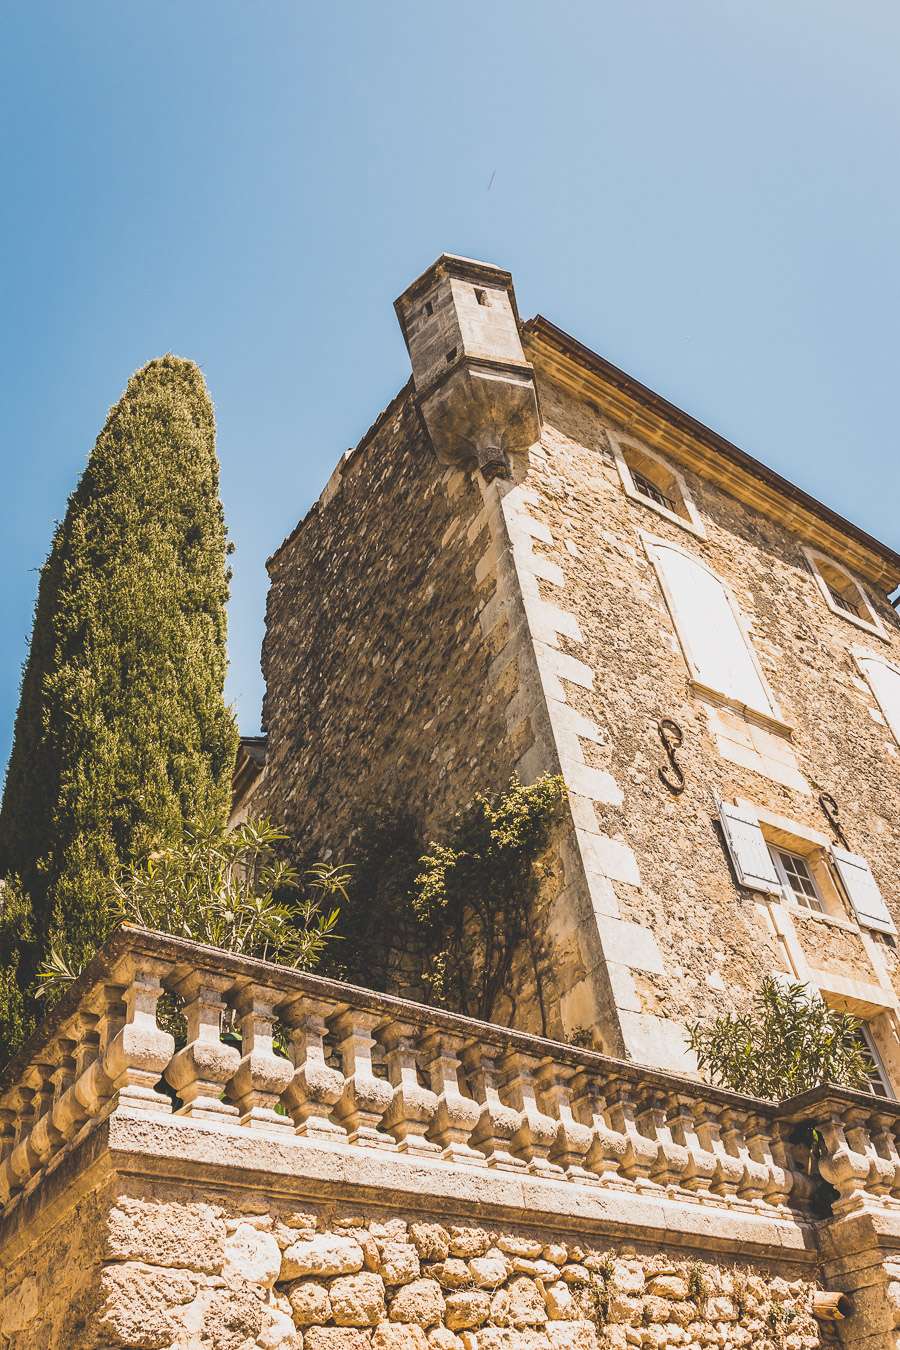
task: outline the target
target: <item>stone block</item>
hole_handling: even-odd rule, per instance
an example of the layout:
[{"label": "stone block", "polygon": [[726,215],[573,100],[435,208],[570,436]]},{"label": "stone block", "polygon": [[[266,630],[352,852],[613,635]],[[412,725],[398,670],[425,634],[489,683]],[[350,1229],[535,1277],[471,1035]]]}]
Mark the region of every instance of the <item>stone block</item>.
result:
[{"label": "stone block", "polygon": [[332,1313],[328,1290],[324,1285],[313,1281],[300,1280],[288,1285],[287,1293],[296,1326],[303,1327],[315,1324],[323,1324],[331,1320]]},{"label": "stone block", "polygon": [[547,1336],[534,1330],[505,1328],[491,1326],[480,1329],[476,1332],[464,1332],[461,1337],[469,1350],[551,1350],[551,1343]]},{"label": "stone block", "polygon": [[545,1286],[545,1295],[547,1311],[551,1320],[579,1320],[582,1314],[581,1304],[572,1293],[570,1286],[563,1281],[558,1280]]},{"label": "stone block", "polygon": [[303,1344],[302,1334],[297,1330],[290,1316],[276,1308],[267,1306],[263,1310],[263,1320],[256,1343],[260,1350],[302,1350]]},{"label": "stone block", "polygon": [[428,1332],[427,1339],[430,1350],[463,1350],[463,1342],[461,1338],[443,1326],[436,1326]]},{"label": "stone block", "polygon": [[490,1314],[490,1299],[488,1294],[482,1290],[460,1291],[447,1296],[444,1318],[447,1328],[453,1331],[477,1328],[487,1321]]},{"label": "stone block", "polygon": [[540,1256],[543,1246],[542,1242],[536,1239],[527,1238],[508,1235],[502,1235],[497,1240],[496,1244],[499,1249],[512,1257],[520,1257],[534,1259]]},{"label": "stone block", "polygon": [[415,1247],[405,1242],[382,1242],[380,1246],[380,1263],[378,1269],[386,1285],[396,1285],[408,1283],[420,1277],[420,1261]]},{"label": "stone block", "polygon": [[221,1269],[226,1231],[221,1209],[204,1203],[187,1204],[138,1200],[123,1196],[109,1213],[106,1237],[106,1257],[119,1261],[141,1261],[164,1267],[181,1267],[214,1274]]},{"label": "stone block", "polygon": [[312,1326],[304,1334],[304,1350],[371,1350],[371,1332],[360,1328]]},{"label": "stone block", "polygon": [[465,1261],[451,1257],[441,1263],[436,1263],[428,1268],[429,1275],[437,1281],[444,1289],[457,1289],[469,1287],[472,1283],[472,1276],[468,1266]]},{"label": "stone block", "polygon": [[450,1232],[450,1242],[449,1251],[451,1256],[468,1260],[475,1257],[480,1257],[487,1251],[490,1244],[489,1235],[483,1230],[479,1228],[461,1227],[453,1227]]},{"label": "stone block", "polygon": [[171,1309],[193,1301],[196,1291],[195,1283],[180,1269],[157,1269],[138,1262],[124,1262],[103,1268],[100,1279],[103,1304],[97,1325],[103,1336],[114,1345],[132,1347],[136,1350],[159,1350],[170,1346],[178,1330],[178,1324],[170,1315]]},{"label": "stone block", "polygon": [[565,1265],[568,1260],[568,1252],[566,1246],[562,1244],[555,1243],[546,1245],[542,1248],[542,1257],[553,1264],[560,1267]]},{"label": "stone block", "polygon": [[408,1324],[386,1321],[381,1321],[375,1330],[372,1339],[372,1350],[427,1350],[429,1342],[422,1328],[414,1324]]},{"label": "stone block", "polygon": [[676,1274],[657,1274],[649,1277],[646,1284],[647,1294],[677,1300],[686,1299],[688,1295],[688,1285],[686,1279]]},{"label": "stone block", "polygon": [[468,1262],[468,1267],[476,1287],[481,1288],[495,1289],[505,1282],[511,1271],[511,1263],[504,1257],[483,1256],[474,1258]]},{"label": "stone block", "polygon": [[393,1297],[390,1307],[390,1319],[394,1321],[417,1324],[426,1329],[442,1319],[445,1306],[444,1296],[437,1281],[430,1279],[420,1279],[403,1286]]},{"label": "stone block", "polygon": [[257,1338],[267,1321],[265,1305],[247,1286],[236,1289],[215,1288],[204,1291],[201,1296],[197,1319],[203,1330],[203,1347],[218,1350],[235,1350],[246,1345],[258,1345]]},{"label": "stone block", "polygon": [[659,1297],[651,1296],[644,1299],[643,1314],[646,1321],[653,1323],[662,1323],[670,1320],[670,1306],[668,1300]]},{"label": "stone block", "polygon": [[559,1321],[549,1322],[545,1329],[552,1350],[597,1350],[598,1340],[595,1324],[591,1321],[582,1319],[577,1321]]},{"label": "stone block", "polygon": [[243,1282],[261,1285],[267,1289],[271,1288],[279,1277],[282,1263],[281,1249],[275,1237],[271,1233],[262,1232],[249,1223],[240,1223],[234,1233],[227,1237],[224,1244],[223,1276],[229,1284],[236,1285]]},{"label": "stone block", "polygon": [[375,1326],[387,1318],[384,1284],[381,1276],[371,1273],[336,1277],[332,1282],[329,1289],[333,1320],[340,1326],[369,1327]]},{"label": "stone block", "polygon": [[282,1281],[303,1276],[315,1276],[326,1277],[359,1272],[363,1266],[364,1254],[361,1245],[354,1239],[336,1235],[320,1235],[310,1239],[304,1239],[291,1245],[283,1252],[280,1277]]},{"label": "stone block", "polygon": [[540,1325],[547,1321],[547,1311],[542,1293],[534,1280],[526,1276],[518,1276],[511,1281],[508,1287],[509,1299],[509,1317],[514,1326],[521,1327]]},{"label": "stone block", "polygon": [[436,1224],[412,1223],[409,1230],[410,1237],[420,1258],[427,1260],[445,1260],[449,1253],[449,1235],[443,1227]]}]

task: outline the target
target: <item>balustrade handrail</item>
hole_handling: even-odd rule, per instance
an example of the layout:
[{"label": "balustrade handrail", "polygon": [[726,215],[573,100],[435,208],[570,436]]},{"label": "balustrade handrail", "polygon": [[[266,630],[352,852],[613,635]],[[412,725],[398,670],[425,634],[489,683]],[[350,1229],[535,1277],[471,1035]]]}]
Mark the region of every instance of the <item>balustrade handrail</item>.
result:
[{"label": "balustrade handrail", "polygon": [[[115,931],[0,1075],[0,1207],[34,1186],[50,1163],[120,1107],[178,1117],[201,1127],[274,1131],[316,1146],[392,1150],[438,1163],[485,1167],[741,1210],[809,1214],[821,1177],[834,1187],[836,1214],[873,1204],[900,1208],[900,1104],[828,1084],[781,1103],[759,1100],[687,1077],[142,928],[124,925]],[[180,1049],[157,1012],[165,992],[177,995],[187,1035]],[[225,1015],[240,1023],[240,1049],[221,1033]],[[283,1027],[289,1056],[275,1050],[277,1024]],[[817,1129],[813,1145],[799,1125]]]}]

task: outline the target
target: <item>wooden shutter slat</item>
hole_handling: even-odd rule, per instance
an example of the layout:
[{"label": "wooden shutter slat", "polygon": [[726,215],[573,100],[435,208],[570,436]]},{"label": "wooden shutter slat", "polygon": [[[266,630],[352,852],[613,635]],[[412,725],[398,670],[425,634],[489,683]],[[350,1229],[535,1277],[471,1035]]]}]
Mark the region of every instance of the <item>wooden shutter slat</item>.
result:
[{"label": "wooden shutter slat", "polygon": [[893,934],[898,932],[866,859],[843,850],[834,845],[831,849],[832,858],[858,920],[863,925]]}]

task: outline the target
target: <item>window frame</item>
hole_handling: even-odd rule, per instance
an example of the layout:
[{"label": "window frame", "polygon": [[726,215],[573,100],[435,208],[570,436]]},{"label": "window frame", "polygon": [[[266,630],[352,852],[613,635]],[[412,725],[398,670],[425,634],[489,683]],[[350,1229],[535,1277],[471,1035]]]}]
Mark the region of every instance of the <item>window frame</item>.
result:
[{"label": "window frame", "polygon": [[863,1018],[858,1018],[859,1025],[857,1029],[872,1060],[875,1074],[884,1090],[884,1096],[872,1090],[870,1094],[878,1098],[892,1101],[896,1100],[888,1074],[867,1020]]},{"label": "window frame", "polygon": [[[690,683],[695,692],[714,699],[788,738],[792,736],[792,729],[786,721],[763,670],[753,643],[749,625],[735,597],[731,585],[703,559],[677,543],[642,532],[640,536],[661,588],[676,636],[686,664]],[[668,549],[678,552],[709,573],[721,587],[738,627],[769,706],[765,710],[743,702],[705,682],[699,675],[699,666],[687,637],[680,629],[677,607],[666,576],[664,563],[657,556],[658,549]]]},{"label": "window frame", "polygon": [[[847,568],[830,556],[808,546],[804,545],[802,551],[820,593],[830,611],[838,617],[886,641],[890,640],[863,586]],[[862,613],[858,615],[845,608],[834,599],[831,586],[819,569],[820,561],[842,575],[853,588],[858,597]]]},{"label": "window frame", "polygon": [[[767,846],[783,888],[787,903],[794,904],[815,914],[827,914],[820,888],[807,856],[779,844],[766,840]],[[794,888],[790,875],[784,864],[785,857],[801,863],[814,893],[813,898],[804,894],[800,896]]]},{"label": "window frame", "polygon": [[[656,452],[636,441],[620,440],[610,433],[609,441],[620,479],[626,497],[646,508],[654,511],[672,523],[704,540],[708,537],[705,527],[694,503],[685,479],[676,467]],[[626,456],[629,451],[659,465],[666,475],[673,479],[686,514],[682,515],[655,501],[637,489]],[[663,496],[669,495],[658,489]]]}]

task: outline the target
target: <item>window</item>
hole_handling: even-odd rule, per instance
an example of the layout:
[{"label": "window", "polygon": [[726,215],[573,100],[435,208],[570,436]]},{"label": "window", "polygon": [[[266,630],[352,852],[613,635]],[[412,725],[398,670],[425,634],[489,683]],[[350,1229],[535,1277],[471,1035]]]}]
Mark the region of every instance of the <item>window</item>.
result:
[{"label": "window", "polygon": [[858,665],[871,687],[883,715],[896,740],[900,743],[900,669],[885,659],[857,649],[854,654]]},{"label": "window", "polygon": [[741,705],[773,718],[779,715],[742,625],[730,591],[720,579],[704,565],[676,546],[656,541],[646,544],[658,573],[691,676],[696,683]]},{"label": "window", "polygon": [[852,916],[859,925],[893,937],[897,930],[866,859],[835,846],[827,835],[742,800],[736,806],[716,798],[723,833],[739,885],[842,920]]},{"label": "window", "polygon": [[870,1068],[868,1091],[874,1095],[883,1098],[892,1098],[892,1094],[884,1067],[875,1045],[868,1026],[865,1022],[861,1022],[852,1038],[863,1052]]},{"label": "window", "polygon": [[786,850],[770,847],[770,852],[786,897],[810,909],[825,912],[820,894],[808,862],[805,857]]},{"label": "window", "polygon": [[829,609],[837,615],[884,637],[884,630],[862,587],[846,569],[826,556],[812,549],[804,548],[804,553],[819,589]]},{"label": "window", "polygon": [[668,519],[702,538],[706,538],[706,532],[683,477],[661,457],[648,449],[625,443],[619,444],[612,440],[612,449],[624,491],[630,499],[663,515]]}]

